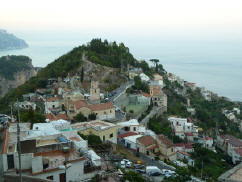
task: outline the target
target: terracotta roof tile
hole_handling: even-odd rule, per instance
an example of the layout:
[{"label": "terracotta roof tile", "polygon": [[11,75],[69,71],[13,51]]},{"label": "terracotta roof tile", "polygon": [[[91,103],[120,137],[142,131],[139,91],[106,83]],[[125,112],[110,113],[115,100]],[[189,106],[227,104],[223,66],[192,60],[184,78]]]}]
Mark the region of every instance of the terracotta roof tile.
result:
[{"label": "terracotta roof tile", "polygon": [[186,156],[190,157],[191,155],[186,152],[182,151],[177,151],[180,153]]},{"label": "terracotta roof tile", "polygon": [[139,135],[137,133],[133,132],[127,132],[122,134],[121,134],[117,137],[122,138],[130,136]]},{"label": "terracotta roof tile", "polygon": [[106,110],[114,108],[113,103],[111,102],[107,102],[109,103],[103,103],[99,104],[91,105],[88,107],[93,111],[95,111]]},{"label": "terracotta roof tile", "polygon": [[156,144],[155,138],[154,140],[152,136],[143,136],[136,139],[142,144],[147,147],[151,145]]},{"label": "terracotta roof tile", "polygon": [[45,115],[46,119],[49,119],[51,121],[55,120],[55,115],[51,113]]},{"label": "terracotta roof tile", "polygon": [[58,101],[58,97],[50,97],[52,98],[47,98],[46,101],[49,102],[53,102]]},{"label": "terracotta roof tile", "polygon": [[142,95],[149,98],[151,97],[151,95],[147,93],[143,92],[142,91]]},{"label": "terracotta roof tile", "polygon": [[159,134],[161,135],[158,135],[158,139],[168,147],[172,147],[173,145],[169,139],[165,136],[163,134]]},{"label": "terracotta roof tile", "polygon": [[65,120],[69,120],[68,116],[66,114],[62,114],[60,113],[56,116],[56,120],[60,120],[61,119]]},{"label": "terracotta roof tile", "polygon": [[88,107],[88,105],[86,101],[84,100],[77,100],[79,101],[75,101],[74,104],[76,109],[80,109],[82,107]]}]

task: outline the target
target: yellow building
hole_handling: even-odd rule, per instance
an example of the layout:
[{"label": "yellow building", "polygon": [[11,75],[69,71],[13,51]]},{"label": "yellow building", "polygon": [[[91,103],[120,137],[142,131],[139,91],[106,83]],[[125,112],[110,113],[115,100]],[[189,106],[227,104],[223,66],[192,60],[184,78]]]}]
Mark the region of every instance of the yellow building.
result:
[{"label": "yellow building", "polygon": [[158,134],[157,140],[157,144],[158,144],[161,155],[160,156],[161,159],[167,159],[172,161],[176,160],[177,157],[176,154],[174,147],[174,146],[168,138],[161,134],[159,136]]},{"label": "yellow building", "polygon": [[91,134],[99,136],[100,138],[103,142],[108,141],[112,142],[113,143],[117,143],[117,126],[114,124],[106,122],[99,120],[94,120],[94,121],[78,123],[72,125],[72,128],[78,130],[81,134],[85,135],[89,135]]}]

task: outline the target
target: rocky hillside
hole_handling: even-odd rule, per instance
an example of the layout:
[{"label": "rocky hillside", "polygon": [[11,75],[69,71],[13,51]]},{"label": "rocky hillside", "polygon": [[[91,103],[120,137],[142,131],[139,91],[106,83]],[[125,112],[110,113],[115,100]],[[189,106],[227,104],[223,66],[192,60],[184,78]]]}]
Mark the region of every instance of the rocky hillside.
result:
[{"label": "rocky hillside", "polygon": [[2,50],[19,49],[28,47],[27,43],[23,40],[18,38],[12,34],[7,33],[7,31],[0,29],[0,51]]},{"label": "rocky hillside", "polygon": [[68,53],[62,56],[46,66],[46,67],[40,70],[36,76],[31,78],[26,82],[18,87],[8,92],[4,97],[0,99],[0,112],[4,113],[8,110],[7,106],[11,103],[15,102],[17,98],[22,98],[22,95],[30,92],[34,92],[38,88],[43,88],[47,85],[47,80],[50,78],[66,77],[68,75],[72,76],[76,75],[80,75],[84,74],[83,87],[87,87],[89,82],[92,75],[95,75],[97,79],[101,81],[100,85],[102,89],[106,91],[110,91],[121,85],[125,78],[119,73],[123,64],[123,68],[128,64],[134,65],[139,63],[132,55],[126,47],[122,43],[118,45],[115,43],[104,41],[100,39],[93,39],[90,43],[75,48]]},{"label": "rocky hillside", "polygon": [[23,84],[32,77],[36,75],[36,71],[32,64],[32,62],[30,58],[25,56],[5,56],[0,58],[0,97],[4,96],[7,92],[13,88],[15,88]]}]

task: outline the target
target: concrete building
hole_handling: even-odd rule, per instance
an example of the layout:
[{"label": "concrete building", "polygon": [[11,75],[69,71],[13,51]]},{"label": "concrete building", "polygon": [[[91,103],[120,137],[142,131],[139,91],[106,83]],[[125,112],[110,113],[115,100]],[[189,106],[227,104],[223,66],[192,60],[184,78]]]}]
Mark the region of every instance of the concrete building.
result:
[{"label": "concrete building", "polygon": [[90,94],[90,98],[89,98],[92,103],[100,103],[100,93],[99,82],[97,81],[92,80],[91,83]]},{"label": "concrete building", "polygon": [[172,160],[170,161],[176,160],[176,154],[174,146],[168,138],[161,134],[157,136],[157,142],[159,149],[160,153],[160,157],[161,159],[165,159]]},{"label": "concrete building", "polygon": [[115,108],[112,102],[97,104],[90,104],[86,102],[88,101],[82,100],[78,100],[77,102],[76,100],[70,108],[68,112],[69,117],[72,118],[76,115],[81,112],[84,116],[88,117],[88,115],[92,113],[96,114],[96,118],[100,120],[105,120],[114,119],[115,117]]},{"label": "concrete building", "polygon": [[[54,126],[50,123],[39,123],[34,125],[34,129],[30,130],[30,123],[21,123],[20,128],[20,135],[21,157],[22,162],[21,165],[22,174],[25,176],[30,176],[35,178],[52,180],[58,182],[73,181],[77,181],[89,179],[96,175],[100,170],[100,165],[98,166],[92,165],[91,167],[86,165],[90,160],[87,156],[88,151],[87,142],[80,137],[75,131],[69,132],[62,134],[60,131],[56,130],[57,124]],[[1,155],[4,174],[16,174],[20,168],[18,161],[16,134],[16,124],[11,124],[9,129],[5,132],[3,149]]]},{"label": "concrete building", "polygon": [[146,135],[148,136],[143,136],[136,139],[136,147],[137,147],[136,151],[152,157],[158,157],[160,153],[159,150],[159,148],[155,139],[151,136],[150,136]]},{"label": "concrete building", "polygon": [[167,110],[167,95],[164,93],[163,92],[159,86],[150,86],[150,91],[151,99],[155,107],[156,106],[161,107],[164,112],[168,111]]},{"label": "concrete building", "polygon": [[231,157],[232,157],[232,162],[235,164],[241,161],[242,158],[237,156],[242,154],[241,150],[242,148],[242,141],[239,139],[231,135],[220,135],[222,136],[217,136],[217,143],[216,143],[219,148],[225,152]]},{"label": "concrete building", "polygon": [[106,142],[104,141],[109,141],[113,143],[117,143],[117,126],[114,124],[99,120],[94,120],[94,121],[78,123],[72,125],[72,128],[78,131],[82,134],[86,135],[90,135],[91,134],[96,135],[100,137],[101,141]]}]

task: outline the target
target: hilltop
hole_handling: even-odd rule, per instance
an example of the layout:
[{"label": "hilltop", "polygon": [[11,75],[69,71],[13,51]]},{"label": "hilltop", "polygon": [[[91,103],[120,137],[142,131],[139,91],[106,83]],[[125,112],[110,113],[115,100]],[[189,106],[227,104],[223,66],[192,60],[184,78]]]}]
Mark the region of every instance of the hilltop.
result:
[{"label": "hilltop", "polygon": [[16,37],[15,35],[11,34],[10,34],[5,30],[0,29],[0,51],[3,50],[20,49],[28,47],[27,43],[23,40]]},{"label": "hilltop", "polygon": [[[83,68],[84,70],[86,80],[90,79],[91,72],[100,74],[101,76],[105,71],[104,75],[108,75],[107,70],[110,70],[110,74],[113,76],[110,76],[111,80],[105,79],[97,76],[101,81],[102,79],[101,86],[105,88],[111,87],[107,90],[112,90],[119,84],[123,81],[122,74],[119,74],[121,67],[126,67],[122,65],[130,64],[139,66],[138,62],[132,55],[127,47],[125,47],[123,43],[118,44],[115,42],[107,42],[106,40],[102,41],[101,39],[93,39],[88,44],[77,47],[72,50],[66,54],[60,57],[39,71],[38,74],[30,79],[22,85],[12,90],[5,95],[0,101],[0,111],[6,111],[6,106],[14,102],[18,99],[22,99],[22,95],[30,92],[34,92],[38,88],[44,88],[46,85],[49,78],[65,77],[68,75],[72,75],[81,74]],[[140,66],[146,67],[149,65],[147,64],[141,64]],[[88,71],[90,65],[93,69]],[[87,64],[87,62],[91,63],[95,64]]]}]

